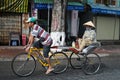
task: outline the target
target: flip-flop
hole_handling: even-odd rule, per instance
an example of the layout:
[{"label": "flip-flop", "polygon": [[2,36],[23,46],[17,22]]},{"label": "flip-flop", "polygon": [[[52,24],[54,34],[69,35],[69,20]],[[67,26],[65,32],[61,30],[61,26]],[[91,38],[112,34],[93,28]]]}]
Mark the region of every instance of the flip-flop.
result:
[{"label": "flip-flop", "polygon": [[54,68],[47,70],[45,74],[49,74],[50,72],[54,70]]}]

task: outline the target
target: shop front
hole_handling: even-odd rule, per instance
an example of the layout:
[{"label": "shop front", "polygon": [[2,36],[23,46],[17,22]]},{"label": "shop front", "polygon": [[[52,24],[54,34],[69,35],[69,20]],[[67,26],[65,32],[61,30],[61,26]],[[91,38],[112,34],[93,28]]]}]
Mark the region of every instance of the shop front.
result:
[{"label": "shop front", "polygon": [[103,4],[90,4],[92,8],[92,12],[95,14],[94,18],[95,16],[94,20],[96,27],[97,36],[97,40],[100,40],[103,41],[101,40],[106,41],[114,41],[112,42],[117,41],[119,41],[120,39],[120,9],[119,7],[111,6],[107,6]]},{"label": "shop front", "polygon": [[[21,44],[22,27],[22,14],[24,13],[28,13],[28,0],[1,0],[0,7],[0,45],[12,45],[16,46]],[[15,41],[12,41],[13,37],[12,39],[12,35],[15,35],[13,34],[17,35],[16,37],[18,36]]]},{"label": "shop front", "polygon": [[[84,9],[83,4],[79,3],[81,2],[77,2],[71,1],[73,2],[68,2],[67,4],[66,11],[67,9],[66,14],[66,19],[65,23],[66,21],[65,31],[66,41],[68,41],[67,39],[71,36],[77,36],[78,28],[79,27],[78,22],[78,11],[81,11],[81,13]],[[46,30],[51,33],[51,34],[53,37],[52,33],[55,34],[51,31],[53,26],[51,23],[52,23],[52,18],[53,14],[52,16],[53,4],[53,0],[34,0],[34,8],[38,10],[38,14],[37,18],[41,20],[42,21],[46,22],[48,24],[40,24],[44,22],[40,22],[38,19],[38,24]],[[57,20],[56,22],[56,23],[53,24],[56,25],[57,25]],[[58,24],[59,22],[58,20]]]}]

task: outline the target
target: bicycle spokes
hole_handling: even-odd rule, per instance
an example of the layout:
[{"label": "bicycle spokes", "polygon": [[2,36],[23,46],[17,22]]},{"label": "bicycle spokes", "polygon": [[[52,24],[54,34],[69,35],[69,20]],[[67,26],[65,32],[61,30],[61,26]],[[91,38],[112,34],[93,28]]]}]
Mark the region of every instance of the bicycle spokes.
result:
[{"label": "bicycle spokes", "polygon": [[22,68],[23,70],[23,68],[29,60],[29,58],[27,58],[27,60],[20,66],[19,67],[17,70],[17,72],[21,70]]}]

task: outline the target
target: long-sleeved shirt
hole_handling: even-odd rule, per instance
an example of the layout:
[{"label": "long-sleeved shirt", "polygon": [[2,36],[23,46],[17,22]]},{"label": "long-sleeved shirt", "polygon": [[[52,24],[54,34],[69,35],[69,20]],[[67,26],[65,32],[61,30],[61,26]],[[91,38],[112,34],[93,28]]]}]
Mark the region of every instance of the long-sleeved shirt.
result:
[{"label": "long-sleeved shirt", "polygon": [[95,30],[90,29],[86,29],[83,36],[83,39],[89,39],[93,41],[94,43],[96,40],[96,34]]}]

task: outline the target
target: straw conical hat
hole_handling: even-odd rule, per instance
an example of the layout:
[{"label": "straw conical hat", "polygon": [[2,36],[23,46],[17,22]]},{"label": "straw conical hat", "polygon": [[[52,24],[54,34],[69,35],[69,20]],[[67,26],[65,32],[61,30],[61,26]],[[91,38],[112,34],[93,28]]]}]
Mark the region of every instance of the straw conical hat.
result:
[{"label": "straw conical hat", "polygon": [[87,25],[92,27],[96,27],[95,26],[92,21],[89,21],[85,23],[82,25]]}]

